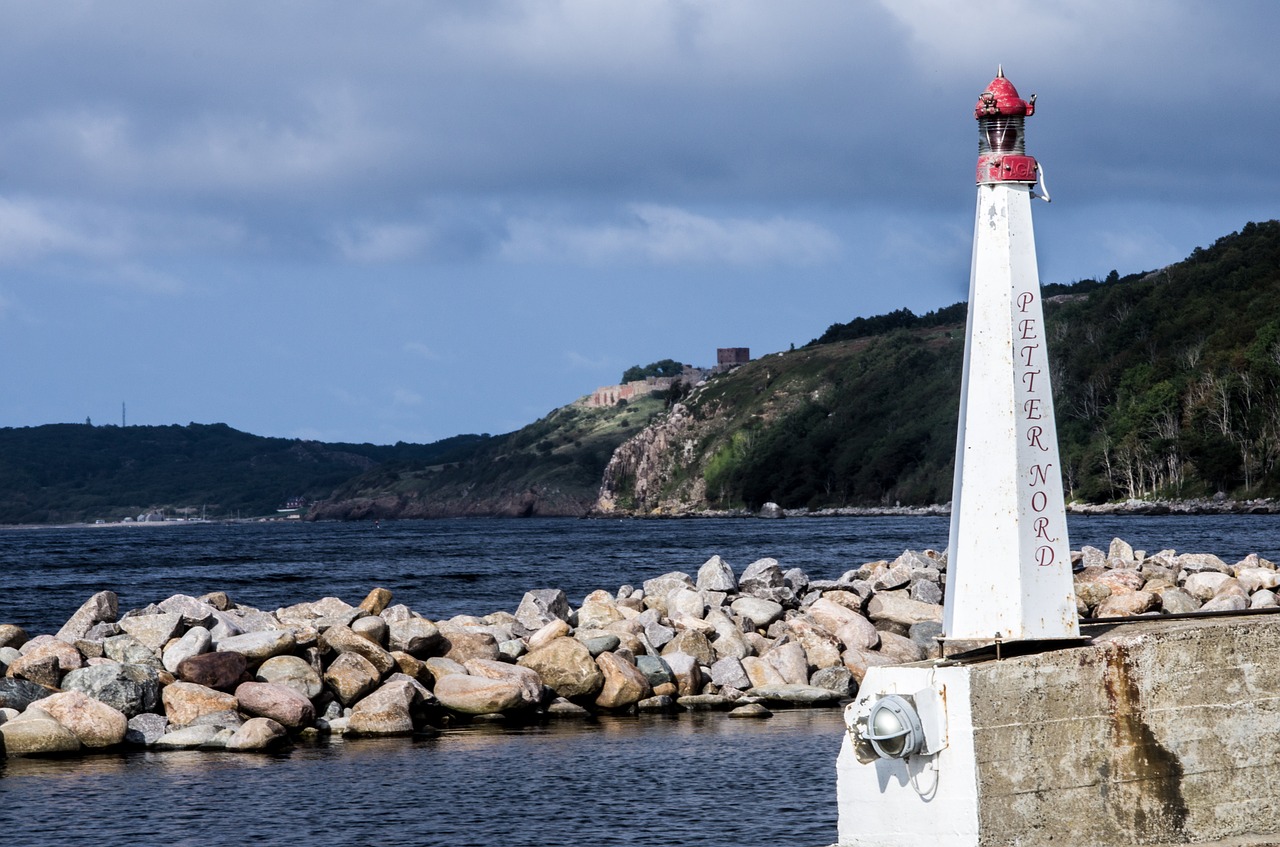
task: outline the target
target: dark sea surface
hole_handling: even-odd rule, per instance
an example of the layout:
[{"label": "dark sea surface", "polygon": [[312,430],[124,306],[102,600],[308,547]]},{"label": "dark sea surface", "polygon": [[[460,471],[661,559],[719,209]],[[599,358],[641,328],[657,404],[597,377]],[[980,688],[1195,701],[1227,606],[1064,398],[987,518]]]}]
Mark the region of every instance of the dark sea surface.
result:
[{"label": "dark sea surface", "polygon": [[[272,756],[138,752],[65,760],[16,760],[0,763],[0,839],[2,844],[275,844],[538,845],[785,846],[818,847],[836,840],[835,763],[843,730],[838,709],[779,712],[769,721],[738,721],[708,714],[554,723],[505,732],[486,727],[451,729],[436,738],[350,741],[304,747]],[[181,594],[225,590],[234,601],[266,609],[334,595],[355,604],[375,585],[431,619],[515,609],[528,588],[561,587],[575,607],[592,589],[616,590],[677,569],[693,574],[710,555],[722,555],[738,573],[753,560],[769,555],[816,578],[834,578],[865,561],[893,557],[905,549],[946,548],[947,519],[897,517],[620,521],[552,519],[362,523],[117,526],[0,530],[0,623],[19,623],[32,634],[55,631],[95,590],[117,591],[122,611]],[[1252,552],[1280,560],[1280,516],[1071,517],[1071,547],[1105,547],[1117,535],[1140,549],[1215,553],[1231,563]]]}]

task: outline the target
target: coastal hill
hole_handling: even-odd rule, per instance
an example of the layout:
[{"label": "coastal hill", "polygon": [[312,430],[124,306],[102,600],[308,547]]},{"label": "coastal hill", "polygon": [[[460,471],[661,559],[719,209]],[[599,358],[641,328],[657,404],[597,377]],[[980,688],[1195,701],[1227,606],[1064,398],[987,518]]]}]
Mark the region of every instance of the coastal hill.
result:
[{"label": "coastal hill", "polygon": [[[770,501],[792,509],[935,504],[949,502],[966,305],[957,304],[918,316],[907,310],[835,324],[802,348],[762,356],[689,386],[684,383],[613,406],[568,405],[515,432],[499,435],[462,435],[429,445],[330,444],[253,436],[220,424],[161,427],[123,427],[70,424],[0,429],[0,524],[116,520],[159,510],[196,517],[273,514],[289,500],[307,502],[307,517],[346,519],[472,515],[690,514],[707,510],[756,509]],[[1165,269],[1043,286],[1066,497],[1089,502],[1159,497],[1187,500],[1224,493],[1239,498],[1280,496],[1280,222],[1252,223]]]}]

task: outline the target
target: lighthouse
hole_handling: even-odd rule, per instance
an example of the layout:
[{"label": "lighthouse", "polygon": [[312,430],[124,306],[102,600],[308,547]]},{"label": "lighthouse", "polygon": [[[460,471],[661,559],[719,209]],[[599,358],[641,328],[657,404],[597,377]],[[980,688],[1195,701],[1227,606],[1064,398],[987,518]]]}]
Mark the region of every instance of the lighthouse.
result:
[{"label": "lighthouse", "polygon": [[1001,70],[976,102],[975,114],[978,124],[977,198],[949,539],[944,631],[946,640],[1027,641],[1079,638],[1065,514],[1047,345],[1030,207],[1041,168],[1025,150],[1024,121],[1035,113],[1035,95],[1024,101]]},{"label": "lighthouse", "polygon": [[[1280,832],[1280,708],[1273,667],[1280,645],[1280,615],[1132,618],[1085,623],[1088,638],[1080,639],[1072,584],[1044,326],[1030,211],[1041,168],[1025,149],[1023,129],[1034,108],[1000,72],[979,98],[975,113],[979,126],[978,191],[944,617],[946,658],[865,669],[856,697],[844,710],[846,733],[836,762],[839,847],[1060,847],[1064,845],[1274,844]],[[1017,649],[958,650],[955,641],[1017,642]]]}]

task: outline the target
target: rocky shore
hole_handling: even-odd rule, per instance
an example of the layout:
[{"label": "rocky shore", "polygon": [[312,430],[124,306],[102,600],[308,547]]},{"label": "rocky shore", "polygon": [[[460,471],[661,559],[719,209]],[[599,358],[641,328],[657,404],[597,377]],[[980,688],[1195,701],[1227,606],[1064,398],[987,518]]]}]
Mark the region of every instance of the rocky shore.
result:
[{"label": "rocky shore", "polygon": [[[194,597],[180,594],[121,614],[115,594],[103,591],[88,599],[57,633],[30,637],[17,626],[0,624],[0,736],[5,756],[64,755],[129,747],[263,751],[305,740],[432,733],[460,722],[590,718],[593,714],[720,709],[732,717],[768,717],[770,708],[835,705],[853,695],[868,667],[938,658],[946,556],[927,550],[858,566],[835,580],[817,580],[766,557],[738,572],[715,556],[693,574],[674,572],[613,591],[594,591],[575,607],[559,589],[530,590],[515,611],[433,621],[393,601],[390,592],[376,587],[356,606],[332,597],[267,611],[233,603],[223,592]],[[1074,554],[1080,616],[1097,617],[1275,607],[1280,576],[1273,564],[1254,555],[1232,566],[1211,555],[1136,551],[1118,538],[1107,552],[1088,547]]]}]

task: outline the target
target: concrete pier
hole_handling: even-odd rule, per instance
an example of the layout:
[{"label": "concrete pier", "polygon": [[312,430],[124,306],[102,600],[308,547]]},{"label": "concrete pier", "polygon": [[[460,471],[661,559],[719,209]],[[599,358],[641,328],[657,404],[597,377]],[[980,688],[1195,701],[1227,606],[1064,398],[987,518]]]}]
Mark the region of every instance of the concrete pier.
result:
[{"label": "concrete pier", "polygon": [[849,717],[886,693],[910,694],[931,685],[941,690],[945,710],[946,748],[933,755],[861,763],[847,734],[838,766],[840,844],[882,847],[983,845],[1030,847],[1215,844],[1250,845],[1280,844],[1280,672],[1280,614],[1188,620],[1149,620],[1091,629],[1092,644],[970,664],[935,662],[870,671]]}]

